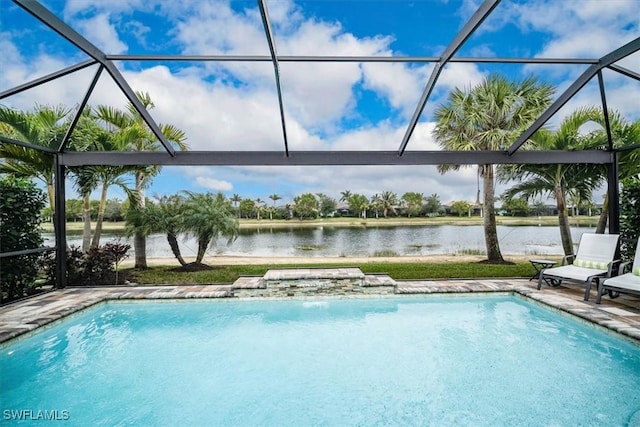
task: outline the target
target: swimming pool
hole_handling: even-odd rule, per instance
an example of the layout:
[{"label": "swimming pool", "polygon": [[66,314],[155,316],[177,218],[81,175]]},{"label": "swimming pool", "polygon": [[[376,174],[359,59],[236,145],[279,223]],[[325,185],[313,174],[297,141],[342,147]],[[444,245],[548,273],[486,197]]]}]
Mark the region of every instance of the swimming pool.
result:
[{"label": "swimming pool", "polygon": [[111,302],[102,304],[41,332],[0,348],[0,398],[4,419],[46,417],[68,418],[63,425],[362,425],[637,425],[640,415],[640,347],[513,296],[438,298],[347,299],[268,301]]}]

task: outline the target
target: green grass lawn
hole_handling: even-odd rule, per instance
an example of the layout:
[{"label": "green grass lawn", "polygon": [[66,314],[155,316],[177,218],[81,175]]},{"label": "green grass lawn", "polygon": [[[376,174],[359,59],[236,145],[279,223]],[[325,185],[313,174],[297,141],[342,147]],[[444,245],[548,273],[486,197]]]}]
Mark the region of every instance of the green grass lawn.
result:
[{"label": "green grass lawn", "polygon": [[[511,265],[497,265],[469,262],[457,262],[427,263],[423,262],[393,263],[378,263],[373,262],[357,265],[364,273],[387,273],[395,280],[410,279],[482,278],[503,277],[530,277],[534,272],[529,262],[518,262]],[[306,265],[286,264],[260,265],[238,265],[216,266],[211,270],[194,272],[176,272],[174,267],[167,266],[153,267],[146,270],[126,270],[130,276],[130,281],[142,284],[209,284],[232,283],[241,275],[246,276],[255,275],[262,276],[268,269],[279,268],[290,268],[337,267],[354,266],[354,262],[342,264],[320,264]]]}]

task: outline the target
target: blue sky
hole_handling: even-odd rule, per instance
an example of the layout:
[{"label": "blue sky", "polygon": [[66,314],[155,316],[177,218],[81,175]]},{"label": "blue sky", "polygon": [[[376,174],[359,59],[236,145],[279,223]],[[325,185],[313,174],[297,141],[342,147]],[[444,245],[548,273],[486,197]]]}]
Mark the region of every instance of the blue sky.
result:
[{"label": "blue sky", "polygon": [[[290,150],[397,150],[433,66],[429,64],[280,63]],[[156,105],[151,112],[157,122],[173,124],[186,132],[188,145],[195,150],[284,150],[271,63],[167,63],[119,62],[118,66],[135,90],[148,91]],[[276,0],[267,2],[279,55],[388,55],[439,56],[480,3],[475,0],[392,0],[300,1]],[[158,0],[71,1],[49,0],[42,3],[107,54],[162,53],[264,55],[269,54],[257,4],[253,1],[212,1],[198,0],[173,2]],[[639,0],[551,0],[515,1],[503,0],[477,33],[465,43],[456,56],[543,57],[586,57],[597,58],[640,35]],[[181,190],[214,191],[265,199],[274,193],[284,196],[284,202],[303,192],[322,192],[337,198],[343,189],[370,195],[384,191],[438,193],[442,201],[475,200],[476,176],[474,167],[441,176],[434,167],[250,167],[167,167],[153,182],[148,194],[170,194]],[[88,58],[8,0],[0,0],[0,50],[3,56],[0,92]],[[586,66],[537,66],[449,63],[442,74],[408,146],[408,150],[439,150],[431,135],[434,110],[454,87],[470,87],[496,71],[518,80],[531,73],[563,91]],[[0,102],[13,108],[30,109],[36,104],[62,104],[74,106],[81,100],[96,68],[90,68]],[[630,119],[640,118],[640,83],[605,70],[609,105]],[[89,102],[93,105],[106,104],[123,107],[126,100],[105,72]],[[599,105],[597,84],[591,82],[559,112],[552,125],[579,106]],[[620,62],[624,66],[640,73],[639,52]]]}]

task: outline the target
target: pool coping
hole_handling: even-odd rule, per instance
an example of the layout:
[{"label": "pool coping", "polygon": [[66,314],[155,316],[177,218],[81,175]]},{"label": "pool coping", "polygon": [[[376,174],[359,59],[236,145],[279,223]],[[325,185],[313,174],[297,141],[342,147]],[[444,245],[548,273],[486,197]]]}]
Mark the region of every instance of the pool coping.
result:
[{"label": "pool coping", "polygon": [[[399,296],[483,293],[511,293],[520,295],[557,311],[571,315],[597,326],[620,335],[640,346],[640,299],[623,296],[613,300],[605,298],[600,305],[595,304],[595,291],[591,296],[591,301],[583,301],[584,287],[569,284],[554,288],[537,289],[537,284],[525,279],[504,279],[417,280],[398,280],[394,295],[336,295],[335,298],[378,298]],[[153,285],[147,286],[73,287],[44,293],[0,307],[0,344],[8,344],[16,338],[33,333],[41,327],[54,324],[68,316],[103,302],[114,300],[177,300],[200,299],[241,299],[233,295],[232,285]],[[323,295],[316,297],[291,297],[298,299],[327,298]],[[267,297],[248,298],[243,299],[271,299]]]}]

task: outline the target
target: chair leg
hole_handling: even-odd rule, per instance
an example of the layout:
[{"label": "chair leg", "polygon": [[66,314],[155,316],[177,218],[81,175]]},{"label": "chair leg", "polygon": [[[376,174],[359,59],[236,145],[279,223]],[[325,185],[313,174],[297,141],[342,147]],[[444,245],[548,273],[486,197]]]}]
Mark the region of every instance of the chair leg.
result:
[{"label": "chair leg", "polygon": [[596,279],[597,287],[597,291],[596,304],[601,304],[601,300],[603,291],[603,283],[598,279]]},{"label": "chair leg", "polygon": [[542,283],[544,279],[544,270],[541,270],[538,277],[538,284],[537,289],[540,290],[542,285]]},{"label": "chair leg", "polygon": [[585,283],[586,287],[586,289],[584,297],[584,301],[588,301],[589,300],[590,290],[592,281],[590,277],[589,279],[587,279]]}]

